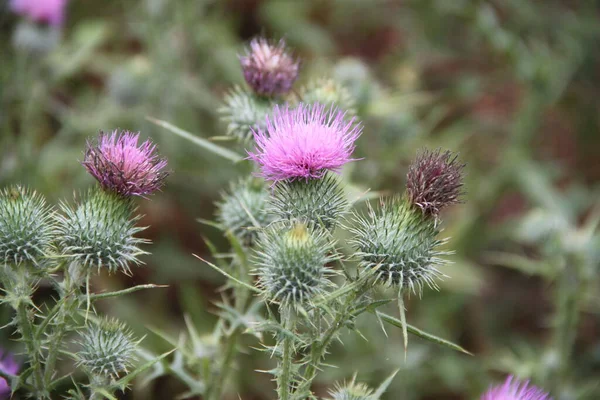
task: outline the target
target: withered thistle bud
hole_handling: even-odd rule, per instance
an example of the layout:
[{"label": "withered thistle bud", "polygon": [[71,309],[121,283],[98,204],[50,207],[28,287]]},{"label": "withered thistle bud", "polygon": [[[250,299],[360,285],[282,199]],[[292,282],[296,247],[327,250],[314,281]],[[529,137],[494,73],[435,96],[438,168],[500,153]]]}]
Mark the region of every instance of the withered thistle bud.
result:
[{"label": "withered thistle bud", "polygon": [[444,208],[449,205],[455,204],[461,202],[460,197],[463,193],[462,189],[463,183],[463,172],[464,164],[459,163],[457,156],[449,151],[441,152],[439,150],[433,151],[425,150],[419,154],[414,162],[410,166],[407,175],[407,193],[410,203],[420,208],[427,215],[436,215]]},{"label": "withered thistle bud", "polygon": [[250,46],[245,55],[239,57],[243,72],[244,77],[249,86],[259,95],[271,97],[272,96],[283,95],[289,92],[298,76],[299,70],[299,61],[286,51],[285,41],[281,40],[276,44],[273,43],[264,38],[259,37],[254,39],[250,42]]}]

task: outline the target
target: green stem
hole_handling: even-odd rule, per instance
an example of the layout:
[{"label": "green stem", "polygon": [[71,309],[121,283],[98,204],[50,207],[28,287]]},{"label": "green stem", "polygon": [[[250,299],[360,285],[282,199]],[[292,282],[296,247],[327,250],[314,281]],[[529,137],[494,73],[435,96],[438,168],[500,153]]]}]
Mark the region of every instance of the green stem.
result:
[{"label": "green stem", "polygon": [[314,379],[318,368],[329,346],[335,337],[338,331],[344,326],[344,322],[348,317],[352,306],[358,298],[364,294],[370,285],[368,279],[365,283],[350,293],[345,300],[343,305],[332,323],[324,333],[321,340],[311,345],[310,358],[304,373],[304,385],[309,387]]},{"label": "green stem", "polygon": [[281,321],[284,329],[286,330],[285,335],[282,341],[282,350],[280,363],[279,367],[280,371],[277,377],[277,385],[279,397],[280,400],[289,400],[292,388],[291,376],[293,357],[293,344],[292,339],[287,331],[293,331],[294,323],[291,308],[285,306],[281,308]]},{"label": "green stem", "polygon": [[587,287],[587,280],[584,273],[582,264],[571,258],[568,260],[563,273],[559,279],[556,295],[556,302],[557,308],[556,321],[554,332],[553,345],[557,355],[556,366],[553,376],[551,376],[550,384],[553,385],[555,394],[563,387],[571,369],[571,357],[573,348],[576,338],[582,303]]},{"label": "green stem", "polygon": [[39,357],[39,350],[35,343],[33,333],[33,326],[29,318],[29,311],[26,303],[20,302],[17,308],[17,313],[18,325],[22,335],[26,346],[27,352],[30,358],[30,362],[32,370],[33,380],[33,386],[35,387],[36,395],[42,398],[47,398],[48,394],[44,387],[44,382],[41,367],[41,361]]}]

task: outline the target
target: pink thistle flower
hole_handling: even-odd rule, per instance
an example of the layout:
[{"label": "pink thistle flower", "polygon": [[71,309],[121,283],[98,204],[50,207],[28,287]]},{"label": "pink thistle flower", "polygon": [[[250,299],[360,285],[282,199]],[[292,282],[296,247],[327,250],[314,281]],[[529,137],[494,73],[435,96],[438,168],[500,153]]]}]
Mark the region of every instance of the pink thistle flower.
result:
[{"label": "pink thistle flower", "polygon": [[491,388],[482,396],[480,400],[552,400],[549,394],[540,389],[535,386],[529,384],[529,381],[523,382],[516,380],[513,376],[509,376],[503,384]]},{"label": "pink thistle flower", "polygon": [[406,189],[410,202],[420,208],[425,214],[432,215],[436,215],[446,206],[460,202],[460,196],[464,193],[462,192],[463,180],[463,169],[465,165],[458,162],[457,156],[448,151],[441,153],[440,150],[434,151],[425,150],[417,156],[416,160],[410,165],[407,175]]},{"label": "pink thistle flower", "polygon": [[249,152],[249,158],[259,164],[261,168],[261,176],[269,180],[276,181],[301,178],[308,179],[321,179],[327,170],[338,172],[343,165],[354,160],[350,158],[355,148],[354,143],[360,135],[362,129],[361,125],[356,123],[354,118],[348,121],[344,119],[345,113],[333,108],[326,110],[323,105],[317,104],[311,106],[302,104],[294,109],[275,107],[272,116],[267,118],[266,130],[258,129],[254,134],[256,145],[256,153]]},{"label": "pink thistle flower", "polygon": [[36,22],[45,23],[54,26],[61,26],[64,20],[64,13],[67,2],[67,0],[11,0],[10,7],[16,13],[27,17]]},{"label": "pink thistle flower", "polygon": [[101,132],[98,140],[98,144],[94,146],[88,141],[84,159],[82,163],[89,173],[97,179],[103,189],[115,192],[124,197],[149,195],[160,189],[169,172],[163,170],[167,165],[167,160],[161,158],[155,153],[156,147],[149,139],[138,146],[139,134],[126,131],[118,133],[116,129],[109,135]]},{"label": "pink thistle flower", "polygon": [[[0,368],[3,372],[8,373],[13,375],[17,374],[19,370],[19,366],[10,353],[6,352],[2,349],[0,349]],[[0,378],[0,399],[7,399],[11,393],[11,389],[8,383],[5,378]]]},{"label": "pink thistle flower", "polygon": [[276,45],[263,38],[255,38],[250,43],[250,47],[245,55],[239,57],[245,79],[249,86],[259,95],[268,96],[280,95],[288,93],[298,76],[299,70],[299,62],[290,55],[286,50],[285,42],[281,39]]}]

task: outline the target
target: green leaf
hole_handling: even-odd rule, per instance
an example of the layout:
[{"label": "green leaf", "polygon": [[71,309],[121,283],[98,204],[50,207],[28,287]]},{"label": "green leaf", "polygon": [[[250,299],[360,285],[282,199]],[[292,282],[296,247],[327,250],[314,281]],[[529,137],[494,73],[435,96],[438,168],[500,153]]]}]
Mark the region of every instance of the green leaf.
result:
[{"label": "green leaf", "polygon": [[215,144],[203,138],[193,135],[193,134],[167,122],[150,117],[146,117],[147,120],[154,124],[164,128],[181,137],[186,139],[199,146],[217,155],[227,159],[235,163],[237,163],[244,160],[244,157],[235,152]]},{"label": "green leaf", "polygon": [[158,288],[165,288],[169,286],[167,285],[145,284],[139,285],[125,289],[117,291],[102,293],[90,294],[89,296],[91,301],[107,298],[119,296],[132,293],[140,290]]},{"label": "green leaf", "polygon": [[195,254],[192,255],[205,263],[215,270],[231,280],[236,283],[247,288],[248,289],[256,293],[260,293],[262,292],[258,289],[246,283],[239,280],[221,269],[217,266],[205,260],[199,256]]},{"label": "green leaf", "polygon": [[[453,343],[449,341],[423,331],[409,324],[406,324],[406,328],[408,332],[421,338],[428,341],[438,344],[463,353],[469,355],[474,355],[460,346]],[[374,312],[378,318],[390,324],[399,328],[402,328],[402,323],[399,319],[375,310]]]},{"label": "green leaf", "polygon": [[387,389],[398,372],[400,370],[396,370],[379,386],[375,392],[372,397],[375,399],[379,399],[384,393]]},{"label": "green leaf", "polygon": [[177,349],[173,349],[163,354],[152,360],[151,360],[137,368],[133,371],[116,382],[114,384],[124,390],[131,381],[137,376],[143,372],[150,368],[155,364],[174,352]]}]

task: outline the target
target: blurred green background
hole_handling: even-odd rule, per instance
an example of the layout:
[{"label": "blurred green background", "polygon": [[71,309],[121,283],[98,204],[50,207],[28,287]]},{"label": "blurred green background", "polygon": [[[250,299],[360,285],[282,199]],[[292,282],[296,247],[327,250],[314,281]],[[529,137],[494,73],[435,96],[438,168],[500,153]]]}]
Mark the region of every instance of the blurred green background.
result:
[{"label": "blurred green background", "polygon": [[[315,390],[324,396],[334,381],[357,378],[376,386],[395,369],[400,370],[385,399],[453,400],[474,398],[509,372],[549,386],[556,363],[553,344],[557,292],[573,257],[584,260],[589,273],[579,295],[581,313],[572,357],[556,397],[562,399],[600,399],[600,288],[597,277],[600,254],[600,240],[595,224],[600,213],[600,3],[589,0],[223,0],[140,0],[70,1],[64,29],[55,37],[11,13],[5,0],[0,3],[0,187],[20,182],[37,189],[55,203],[94,183],[80,164],[86,139],[116,128],[138,131],[158,143],[173,172],[163,192],[139,204],[152,245],[144,267],[135,269],[133,277],[101,275],[93,281],[94,291],[116,289],[147,282],[170,286],[101,303],[101,311],[125,319],[144,340],[144,347],[154,353],[170,350],[170,344],[154,332],[159,330],[177,339],[186,329],[184,315],[202,336],[210,334],[216,320],[214,303],[224,279],[191,255],[209,256],[203,237],[226,251],[227,243],[220,232],[196,221],[213,218],[215,201],[231,181],[247,171],[247,166],[235,166],[150,123],[145,117],[160,118],[205,138],[223,135],[225,127],[217,115],[225,91],[243,81],[237,57],[249,39],[257,35],[284,39],[303,61],[299,85],[320,76],[333,76],[353,94],[364,129],[356,154],[364,159],[345,171],[358,186],[386,193],[402,193],[407,166],[421,147],[453,149],[467,163],[466,202],[447,211],[443,218],[450,249],[456,250],[440,292],[426,291],[422,299],[412,298],[407,305],[409,323],[456,342],[475,354],[471,357],[412,338],[405,362],[400,331],[388,329],[387,337],[369,315],[358,321],[364,338],[349,333],[333,348],[328,363],[338,366],[320,373]],[[253,370],[268,370],[273,361],[248,347],[239,361],[228,399],[274,399],[271,377]],[[123,399],[173,399],[188,389],[178,379],[165,375],[144,383],[140,380]],[[0,344],[19,350],[5,328]],[[53,294],[42,282],[38,294],[40,300]],[[249,336],[244,344],[254,347],[259,344]],[[1,324],[11,318],[6,311]]]}]

